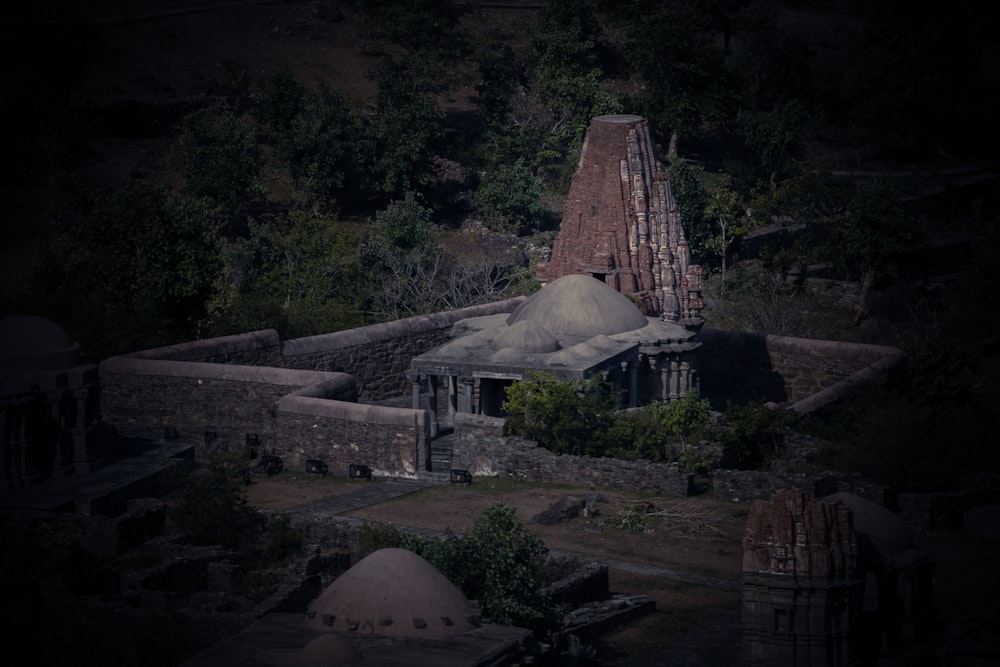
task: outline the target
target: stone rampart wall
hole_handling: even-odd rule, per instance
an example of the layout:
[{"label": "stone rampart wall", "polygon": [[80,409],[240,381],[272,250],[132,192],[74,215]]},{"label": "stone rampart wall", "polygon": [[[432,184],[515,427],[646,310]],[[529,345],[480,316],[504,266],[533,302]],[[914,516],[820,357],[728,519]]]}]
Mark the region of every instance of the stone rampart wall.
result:
[{"label": "stone rampart wall", "polygon": [[676,465],[556,454],[537,445],[534,441],[503,436],[504,420],[499,418],[459,413],[454,416],[453,468],[467,469],[474,475],[507,477],[520,480],[593,486],[597,488],[623,488],[667,495],[687,496],[693,492],[693,475],[680,472]]},{"label": "stone rampart wall", "polygon": [[451,311],[418,316],[360,328],[285,341],[282,345],[282,365],[290,368],[353,373],[358,385],[359,394],[363,399],[374,401],[409,393],[411,385],[405,375],[413,358],[447,341],[452,326],[461,319],[510,312],[525,298],[518,298]]},{"label": "stone rampart wall", "polygon": [[895,381],[905,366],[905,353],[895,348],[882,346],[764,335],[707,328],[702,329],[701,393],[718,403],[713,407],[721,408],[726,398],[738,401],[762,400],[788,406],[800,412],[814,410],[855,390],[859,386],[883,376]]}]

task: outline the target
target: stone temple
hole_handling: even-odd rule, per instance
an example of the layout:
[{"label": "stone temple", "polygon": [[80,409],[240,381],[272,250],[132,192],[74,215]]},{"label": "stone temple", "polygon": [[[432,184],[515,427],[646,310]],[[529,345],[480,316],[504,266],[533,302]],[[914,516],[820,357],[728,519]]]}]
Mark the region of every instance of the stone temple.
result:
[{"label": "stone temple", "polygon": [[656,158],[647,120],[637,115],[618,114],[595,117],[588,128],[578,168],[572,178],[560,228],[549,261],[537,267],[537,277],[545,283],[570,274],[583,274],[595,277],[636,301],[643,313],[682,323],[698,321],[704,304],[701,297],[703,278],[701,266],[691,264],[691,253],[683,231],[679,209],[672,193],[669,180]]},{"label": "stone temple", "polygon": [[[549,372],[561,380],[582,380],[599,373],[614,386],[625,408],[655,401],[674,401],[698,386],[696,355],[700,344],[696,332],[677,323],[644,315],[634,303],[602,281],[582,274],[568,274],[549,284],[518,305],[513,312],[469,318],[456,323],[451,341],[413,358],[410,365],[413,409],[421,405],[421,387],[427,386],[432,423],[437,425],[439,418],[464,413],[501,417],[506,385],[530,379],[533,371]],[[438,386],[446,388],[447,400],[439,406]]]}]

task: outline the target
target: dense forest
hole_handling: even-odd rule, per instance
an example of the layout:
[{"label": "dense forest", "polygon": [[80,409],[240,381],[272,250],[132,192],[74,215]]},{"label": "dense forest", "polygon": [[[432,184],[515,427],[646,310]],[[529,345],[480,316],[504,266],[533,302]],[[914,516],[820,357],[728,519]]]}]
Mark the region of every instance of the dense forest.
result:
[{"label": "dense forest", "polygon": [[[979,439],[998,384],[989,341],[997,329],[995,199],[980,195],[937,210],[921,207],[929,190],[953,187],[956,175],[987,170],[1000,147],[994,121],[1000,111],[994,23],[973,3],[883,0],[633,0],[561,0],[503,8],[475,1],[282,2],[308,10],[311,22],[351,26],[358,39],[365,85],[303,77],[284,63],[253,74],[235,57],[210,63],[191,90],[175,91],[170,103],[96,102],[85,95],[88,74],[103,56],[105,27],[72,5],[44,4],[18,9],[5,29],[3,118],[10,134],[0,161],[6,239],[15,253],[22,235],[33,235],[42,249],[29,274],[4,282],[0,315],[38,313],[61,324],[93,359],[183,340],[275,327],[287,339],[530,293],[536,286],[533,266],[551,243],[588,122],[595,115],[625,112],[648,117],[696,259],[708,270],[708,324],[767,333],[893,344],[910,352],[916,392],[878,414],[854,415],[856,456],[865,456],[867,440],[891,436],[899,450],[875,463],[887,474],[944,438]],[[100,138],[155,135],[168,141],[152,169],[135,170],[117,183],[94,183],[80,177]],[[943,272],[934,239],[961,232],[971,237]],[[973,447],[963,463],[990,466],[989,453]]]}]

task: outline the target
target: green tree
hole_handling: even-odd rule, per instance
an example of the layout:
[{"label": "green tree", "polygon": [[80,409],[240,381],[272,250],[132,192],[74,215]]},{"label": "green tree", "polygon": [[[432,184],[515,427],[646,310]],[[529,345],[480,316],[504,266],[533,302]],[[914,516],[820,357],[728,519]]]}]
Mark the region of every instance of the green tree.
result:
[{"label": "green tree", "polygon": [[334,219],[291,210],[286,214],[250,221],[248,236],[228,242],[223,254],[225,266],[219,277],[210,305],[213,329],[218,334],[275,327],[284,337],[304,336],[355,327],[364,323],[362,312],[365,295],[365,282],[356,249],[360,241],[359,231]]},{"label": "green tree", "polygon": [[736,132],[749,152],[751,163],[757,171],[762,172],[773,187],[779,176],[792,170],[795,161],[802,156],[804,148],[805,127],[808,121],[808,117],[799,100],[791,99],[774,108],[743,112],[737,122]]},{"label": "green tree", "polygon": [[369,76],[377,83],[376,110],[372,127],[375,149],[372,173],[382,193],[389,197],[395,197],[428,183],[433,173],[432,164],[436,143],[444,134],[435,99],[421,89],[401,65],[391,57],[384,57]]},{"label": "green tree", "polygon": [[886,275],[894,269],[903,254],[915,246],[921,235],[918,227],[908,218],[902,205],[903,189],[900,181],[893,177],[879,177],[845,189],[833,189],[826,214],[812,223],[810,233],[825,251],[825,255],[831,258],[852,277],[861,278],[861,287],[856,304],[856,319],[860,320],[867,316],[867,298],[879,277]]},{"label": "green tree", "polygon": [[545,213],[545,208],[541,201],[544,185],[523,160],[519,160],[509,165],[501,165],[483,181],[476,193],[475,200],[479,210],[490,227],[500,231],[509,231],[519,235],[539,230]]},{"label": "green tree", "polygon": [[726,294],[727,266],[727,261],[731,248],[753,229],[753,221],[743,208],[740,195],[726,186],[713,193],[706,207],[706,215],[715,220],[718,226],[718,233],[710,238],[706,243],[707,248],[717,253],[721,263],[721,270],[720,301],[724,302]]},{"label": "green tree", "polygon": [[338,199],[363,199],[370,184],[361,167],[370,163],[374,154],[373,138],[370,130],[347,105],[341,93],[322,84],[317,91],[298,90],[287,81],[278,79],[265,108],[265,115],[275,129],[278,153],[285,162],[297,186],[319,200],[328,203]]},{"label": "green tree", "polygon": [[366,0],[360,4],[367,21],[365,25],[370,42],[366,48],[373,53],[382,53],[390,49],[398,52],[402,50],[397,62],[420,91],[436,94],[441,94],[457,86],[463,79],[465,55],[469,49],[466,37],[458,21],[466,9],[461,4],[443,0]]},{"label": "green tree", "polygon": [[533,72],[533,88],[538,97],[552,113],[553,119],[549,132],[553,141],[573,147],[578,146],[592,117],[622,111],[623,107],[618,97],[602,85],[603,74],[598,64],[596,46],[599,24],[588,0],[559,0],[546,4],[542,11],[532,40]]},{"label": "green tree", "polygon": [[218,235],[202,201],[186,199],[173,201],[165,189],[143,182],[134,182],[114,190],[85,192],[63,212],[58,236],[35,279],[46,310],[72,332],[91,355],[97,358],[196,337],[206,317],[205,305],[220,266]]},{"label": "green tree", "polygon": [[671,161],[668,170],[671,190],[674,196],[681,214],[681,220],[685,235],[693,254],[698,262],[705,262],[709,256],[707,242],[713,232],[714,224],[705,214],[708,201],[708,196],[699,179],[701,168],[693,165],[687,160],[679,156]]},{"label": "green tree", "polygon": [[630,21],[624,50],[628,62],[644,83],[644,89],[635,101],[651,121],[654,131],[669,133],[668,159],[673,159],[680,136],[696,134],[705,123],[716,123],[727,118],[731,111],[734,87],[730,83],[724,65],[724,51],[716,41],[719,18],[707,9],[707,1],[671,0],[654,2],[650,0],[637,3],[634,7],[636,20]]},{"label": "green tree", "polygon": [[472,99],[483,114],[489,127],[495,130],[506,127],[512,108],[512,98],[519,88],[523,88],[526,82],[522,64],[511,47],[506,44],[496,44],[483,50],[479,57],[478,71],[480,80],[475,84],[476,95]]},{"label": "green tree", "polygon": [[182,133],[174,149],[178,152],[186,192],[196,197],[204,197],[217,206],[235,210],[245,201],[259,198],[262,194],[259,179],[260,152],[257,144],[255,130],[251,124],[218,104],[189,114],[182,123]]}]

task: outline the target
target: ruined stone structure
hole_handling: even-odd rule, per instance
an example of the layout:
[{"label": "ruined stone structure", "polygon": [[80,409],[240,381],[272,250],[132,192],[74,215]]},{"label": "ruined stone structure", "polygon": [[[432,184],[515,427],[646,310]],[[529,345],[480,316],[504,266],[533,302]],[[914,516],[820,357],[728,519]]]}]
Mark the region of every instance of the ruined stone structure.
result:
[{"label": "ruined stone structure", "polygon": [[569,274],[585,274],[599,278],[618,291],[636,300],[645,314],[683,323],[698,322],[704,305],[701,296],[703,282],[701,266],[691,264],[691,255],[682,227],[680,214],[667,176],[656,159],[647,121],[640,116],[623,114],[594,117],[588,129],[578,168],[572,179],[560,229],[547,264],[539,265],[536,276],[545,283]]},{"label": "ruined stone structure", "polygon": [[835,667],[860,665],[855,637],[851,633],[861,609],[862,582],[857,573],[857,546],[850,510],[842,503],[820,501],[796,489],[778,491],[770,501],[755,501],[751,504],[743,544],[742,584],[743,592],[743,619],[742,664],[747,666],[816,667]]},{"label": "ruined stone structure", "polygon": [[772,667],[874,665],[893,658],[934,636],[935,612],[932,587],[933,560],[916,547],[901,520],[885,507],[855,494],[840,492],[818,498],[797,488],[778,490],[770,499],[751,502],[743,544],[742,586],[743,592],[742,664],[748,667]]},{"label": "ruined stone structure", "polygon": [[0,478],[0,490],[26,488],[46,479],[91,473],[99,467],[106,452],[106,443],[99,419],[99,386],[97,365],[82,363],[79,354],[79,346],[55,323],[37,316],[18,316],[0,320]]}]

